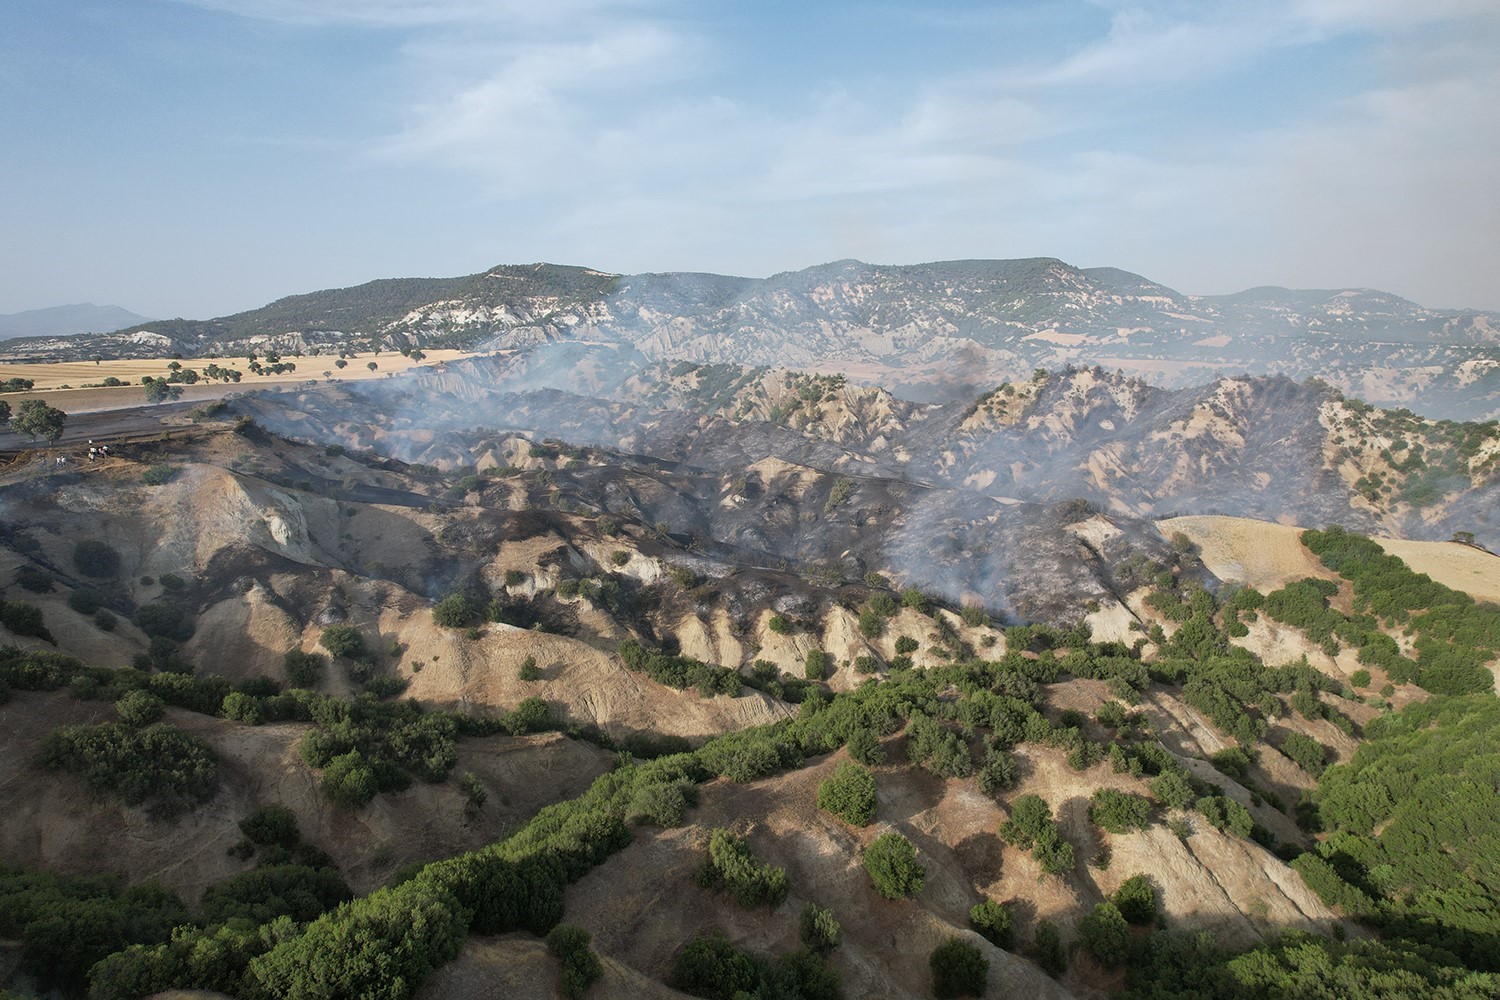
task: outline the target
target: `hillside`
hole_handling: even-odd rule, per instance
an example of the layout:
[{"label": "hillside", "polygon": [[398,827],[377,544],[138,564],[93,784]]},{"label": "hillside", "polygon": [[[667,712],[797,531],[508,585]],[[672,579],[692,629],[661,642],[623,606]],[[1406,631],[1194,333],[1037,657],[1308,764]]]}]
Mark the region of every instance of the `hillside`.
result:
[{"label": "hillside", "polygon": [[547,264],[505,265],[458,279],[382,279],[353,287],[289,296],[256,310],[216,319],[157,321],[88,340],[30,340],[8,345],[3,359],[67,360],[93,356],[240,354],[250,350],[389,349],[420,347],[521,348],[545,342],[593,340],[631,346],[652,359],[839,371],[918,399],[951,399],[980,384],[1023,378],[1035,368],[1098,364],[1176,387],[1202,382],[1224,371],[1323,378],[1349,394],[1384,404],[1408,403],[1435,417],[1484,420],[1500,412],[1500,329],[1495,314],[1429,309],[1381,291],[1258,288],[1230,296],[1190,296],[1113,267],[1081,269],[1051,258],[878,265],[841,261],[759,279],[688,273],[621,275]]},{"label": "hillside", "polygon": [[[1333,457],[1426,454],[1477,463],[1443,510],[1463,510],[1493,487],[1490,433],[1353,407],[1322,386],[1245,378],[1177,392],[1084,368],[1040,375],[952,404],[918,404],[836,377],[731,365],[659,364],[626,348],[560,345],[446,363],[402,378],[265,393],[159,418],[174,437],[119,443],[107,460],[64,467],[22,451],[0,474],[0,661],[8,759],[26,761],[0,787],[0,893],[22,914],[57,892],[82,893],[91,912],[135,914],[108,935],[51,942],[59,960],[38,966],[48,925],[26,919],[0,929],[23,942],[10,981],[134,997],[170,986],[290,997],[294,978],[341,968],[351,997],[390,980],[333,940],[356,922],[411,965],[403,994],[474,996],[523,979],[545,997],[556,962],[536,938],[561,916],[587,933],[604,977],[593,995],[717,995],[694,949],[812,996],[927,996],[932,949],[955,937],[984,959],[990,992],[1094,998],[1137,981],[1117,970],[1125,946],[1167,979],[1166,935],[1141,928],[1109,947],[1095,925],[1142,883],[1170,927],[1211,933],[1221,948],[1270,954],[1288,931],[1365,940],[1372,908],[1317,867],[1328,852],[1306,810],[1329,763],[1357,761],[1365,731],[1391,710],[1492,687],[1500,636],[1441,588],[1417,600],[1431,611],[1404,619],[1378,588],[1427,585],[1363,575],[1363,549],[1259,522],[1141,517],[1142,508],[1204,506],[1203,481],[1246,484],[1218,496],[1273,516],[1401,516],[1397,500],[1358,494]],[[763,871],[786,870],[787,889],[741,909],[697,873],[726,830]],[[884,833],[913,844],[925,883],[911,898],[881,898],[861,863]],[[821,786],[853,767],[874,783],[869,826],[818,808]],[[843,930],[827,959],[797,950],[805,906],[829,907]],[[274,805],[291,811],[300,847],[252,843],[241,826]],[[472,887],[497,877],[533,879],[517,910],[490,913]],[[45,880],[110,872],[159,882],[172,896]],[[199,921],[176,944],[152,945],[152,922],[176,906]],[[109,763],[149,736],[165,769]],[[1004,929],[973,927],[969,910],[987,900]],[[211,937],[239,956],[195,965]],[[1138,473],[1101,477],[1101,450]],[[280,945],[252,930],[281,913]],[[249,925],[214,923],[229,911],[254,914]],[[1326,454],[1321,474],[1288,478]]]}]

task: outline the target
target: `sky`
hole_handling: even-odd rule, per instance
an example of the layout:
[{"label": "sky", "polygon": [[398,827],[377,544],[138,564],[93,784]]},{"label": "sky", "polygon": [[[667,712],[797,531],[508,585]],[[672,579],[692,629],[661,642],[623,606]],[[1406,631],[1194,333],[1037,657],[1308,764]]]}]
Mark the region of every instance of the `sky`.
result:
[{"label": "sky", "polygon": [[690,270],[760,276],[848,257],[879,263],[1052,255],[1079,266],[1119,266],[1188,293],[1220,294],[1258,285],[1383,288],[1433,307],[1500,309],[1500,1],[1486,0],[1051,0],[922,3],[747,0],[4,0],[0,19],[0,313],[85,301],[115,304],[156,318],[213,316],[255,307],[283,295],[394,276],[459,276],[502,263],[549,261],[623,272]]}]

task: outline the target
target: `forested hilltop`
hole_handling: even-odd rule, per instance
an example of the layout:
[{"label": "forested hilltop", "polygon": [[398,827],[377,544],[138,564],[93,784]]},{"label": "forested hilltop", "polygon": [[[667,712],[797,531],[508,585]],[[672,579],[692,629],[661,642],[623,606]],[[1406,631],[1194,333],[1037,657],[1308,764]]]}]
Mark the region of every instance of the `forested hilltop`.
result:
[{"label": "forested hilltop", "polygon": [[525,981],[540,995],[770,997],[1029,995],[1052,997],[1499,996],[1496,793],[1500,609],[1414,571],[1377,541],[1336,527],[1302,532],[1280,578],[1251,587],[1215,577],[1192,538],[1073,501],[1009,505],[988,523],[1073,556],[1068,587],[1093,596],[1034,617],[920,584],[877,546],[830,559],[749,560],[761,541],[684,530],[692,489],[813,530],[883,529],[874,481],[758,462],[756,485],[671,460],[517,436],[493,445],[507,463],[442,470],[347,447],[289,442],[228,409],[206,407],[167,440],[120,444],[105,462],[60,472],[26,456],[1,472],[0,751],[17,764],[0,782],[0,932],[11,993],[135,997],[180,987],[251,997],[468,997]]},{"label": "forested hilltop", "polygon": [[502,265],[464,277],[382,279],[350,287],[287,296],[258,309],[213,319],[152,321],[102,336],[24,339],[5,344],[0,360],[58,361],[121,357],[220,357],[272,350],[283,354],[420,348],[513,349],[558,341],[625,345],[659,362],[784,366],[807,371],[847,371],[916,399],[953,399],[975,385],[1025,377],[1033,368],[1099,364],[1174,387],[1199,384],[1221,373],[1320,377],[1349,393],[1385,405],[1409,405],[1436,419],[1485,420],[1500,415],[1500,318],[1493,313],[1427,308],[1391,294],[1369,289],[1300,290],[1266,287],[1220,296],[1186,294],[1117,268],[1080,268],[1050,257],[880,265],[844,260],[756,279],[693,272],[627,275],[553,264]]}]

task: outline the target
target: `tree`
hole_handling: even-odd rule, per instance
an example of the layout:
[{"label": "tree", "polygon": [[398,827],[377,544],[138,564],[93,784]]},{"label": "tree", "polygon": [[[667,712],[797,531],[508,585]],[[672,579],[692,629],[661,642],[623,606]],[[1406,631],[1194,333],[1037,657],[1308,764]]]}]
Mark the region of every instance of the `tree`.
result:
[{"label": "tree", "polygon": [[363,656],[366,650],[364,638],[356,629],[348,625],[333,625],[324,629],[320,637],[320,644],[336,657],[355,659]]},{"label": "tree", "polygon": [[1099,903],[1079,924],[1079,940],[1083,947],[1104,966],[1114,968],[1122,966],[1129,957],[1130,937],[1129,925],[1117,907],[1112,903]]},{"label": "tree", "polygon": [[463,628],[469,626],[478,615],[466,596],[461,593],[454,593],[445,597],[434,606],[433,611],[434,623],[443,628]]},{"label": "tree", "polygon": [[876,807],[876,788],[873,774],[855,762],[846,760],[842,762],[831,776],[819,785],[817,793],[818,807],[837,816],[853,826],[862,827],[867,825],[873,820]]},{"label": "tree", "polygon": [[911,842],[899,834],[888,832],[877,838],[865,852],[864,865],[878,892],[887,899],[896,899],[913,895],[922,889],[925,879],[925,868],[917,862],[915,849]]},{"label": "tree", "polygon": [[840,944],[841,936],[841,927],[831,909],[809,901],[803,910],[800,919],[800,935],[805,946],[818,954],[825,955]]},{"label": "tree", "polygon": [[33,399],[22,402],[10,422],[12,429],[18,433],[28,434],[34,442],[39,436],[50,442],[56,441],[62,435],[66,421],[66,414],[61,410],[50,406],[42,400]]},{"label": "tree", "polygon": [[931,952],[929,962],[933,977],[934,996],[942,1000],[967,996],[982,997],[986,992],[989,963],[977,947],[958,937],[950,937]]},{"label": "tree", "polygon": [[594,983],[604,976],[602,966],[590,946],[591,938],[587,931],[571,924],[559,924],[546,935],[546,944],[549,952],[560,961],[562,968],[562,993],[570,1000],[580,1000]]},{"label": "tree", "polygon": [[143,379],[146,403],[157,404],[177,399],[181,397],[183,391],[180,385],[171,384],[163,379],[152,379],[148,378]]},{"label": "tree", "polygon": [[1158,909],[1155,889],[1148,877],[1142,874],[1136,874],[1127,879],[1110,899],[1128,923],[1139,925],[1148,925],[1156,919]]},{"label": "tree", "polygon": [[971,908],[969,915],[971,925],[983,936],[998,947],[1007,950],[1013,949],[1015,935],[1013,907],[1007,903],[1001,903],[991,900],[987,900]]},{"label": "tree", "polygon": [[1067,951],[1064,946],[1060,932],[1056,925],[1049,921],[1044,920],[1035,925],[1034,942],[1038,964],[1050,975],[1055,978],[1059,976],[1066,970],[1068,962]]},{"label": "tree", "polygon": [[378,369],[378,365],[375,361],[371,361],[366,364],[367,369],[373,372]]},{"label": "tree", "polygon": [[0,400],[0,428],[9,424],[11,420],[11,408],[7,401]]},{"label": "tree", "polygon": [[83,539],[75,543],[73,558],[74,564],[78,571],[86,576],[97,578],[109,578],[117,575],[120,564],[119,553],[106,543],[96,539]]}]

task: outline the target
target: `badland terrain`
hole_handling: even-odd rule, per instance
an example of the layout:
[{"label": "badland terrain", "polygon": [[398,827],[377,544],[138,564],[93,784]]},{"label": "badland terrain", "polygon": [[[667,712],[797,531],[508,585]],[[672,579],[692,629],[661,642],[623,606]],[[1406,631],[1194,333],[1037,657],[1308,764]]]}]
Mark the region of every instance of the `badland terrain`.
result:
[{"label": "badland terrain", "polygon": [[0,432],[0,736],[9,765],[0,779],[0,969],[15,995],[323,997],[888,997],[982,995],[1182,997],[1500,996],[1500,825],[1494,817],[1500,640],[1500,461],[1494,316],[1425,310],[1383,293],[1261,291],[1188,297],[1124,272],[1036,260],[879,267],[847,261],[760,281],[705,275],[622,276],[541,265],[295,296],[234,318],[156,323],[102,337],[8,342],[9,355],[50,361],[155,357],[175,386],[206,357],[223,366],[380,351],[408,361],[400,375],[217,381],[219,398],[72,414],[53,446]]}]

